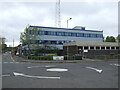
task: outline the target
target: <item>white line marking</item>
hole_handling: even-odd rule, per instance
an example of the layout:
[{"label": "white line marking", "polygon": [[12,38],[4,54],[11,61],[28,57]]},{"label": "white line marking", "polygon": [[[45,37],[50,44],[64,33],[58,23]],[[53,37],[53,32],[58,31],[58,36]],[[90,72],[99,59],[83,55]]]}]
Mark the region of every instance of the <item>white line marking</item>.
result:
[{"label": "white line marking", "polygon": [[44,67],[56,67],[51,65],[47,65],[45,66],[31,66],[26,68],[33,68]]},{"label": "white line marking", "polygon": [[13,63],[15,62],[11,62],[9,63]]},{"label": "white line marking", "polygon": [[68,71],[68,69],[64,69],[58,68],[52,68],[50,69],[46,69],[46,71],[56,71],[61,72]]},{"label": "white line marking", "polygon": [[7,75],[2,75],[2,77],[4,77],[11,76],[9,74]]},{"label": "white line marking", "polygon": [[16,62],[14,63],[18,63],[20,62]]},{"label": "white line marking", "polygon": [[109,65],[120,66],[119,64],[111,64]]},{"label": "white line marking", "polygon": [[18,73],[14,72],[12,73],[16,76],[22,76],[32,78],[38,78],[51,79],[60,79],[60,77],[52,77],[40,76],[36,76],[26,75],[22,73]]},{"label": "white line marking", "polygon": [[101,70],[91,67],[86,67],[86,68],[94,70],[100,73],[102,72],[102,69],[99,69]]},{"label": "white line marking", "polygon": [[9,62],[5,62],[3,63],[7,63]]},{"label": "white line marking", "polygon": [[12,57],[11,55],[11,57],[12,61],[15,62],[15,61]]}]

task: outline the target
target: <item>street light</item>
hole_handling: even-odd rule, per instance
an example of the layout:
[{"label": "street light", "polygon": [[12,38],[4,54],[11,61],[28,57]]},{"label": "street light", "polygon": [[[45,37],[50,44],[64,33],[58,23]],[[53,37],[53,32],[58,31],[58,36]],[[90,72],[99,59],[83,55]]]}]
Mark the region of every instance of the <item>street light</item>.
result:
[{"label": "street light", "polygon": [[[68,27],[68,21],[72,19],[73,18],[69,18],[67,21],[67,29]],[[68,58],[68,45],[67,47],[67,60]],[[68,38],[67,39],[68,41]]]},{"label": "street light", "polygon": [[72,19],[73,18],[69,18],[67,21],[67,29],[68,27],[68,21]]}]

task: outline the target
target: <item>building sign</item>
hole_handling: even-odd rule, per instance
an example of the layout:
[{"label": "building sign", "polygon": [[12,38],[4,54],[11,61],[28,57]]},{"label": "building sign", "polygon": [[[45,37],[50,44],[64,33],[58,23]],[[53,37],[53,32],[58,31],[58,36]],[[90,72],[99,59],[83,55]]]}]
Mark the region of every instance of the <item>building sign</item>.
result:
[{"label": "building sign", "polygon": [[88,50],[84,50],[84,52],[88,52]]},{"label": "building sign", "polygon": [[64,56],[53,56],[53,60],[64,60]]}]

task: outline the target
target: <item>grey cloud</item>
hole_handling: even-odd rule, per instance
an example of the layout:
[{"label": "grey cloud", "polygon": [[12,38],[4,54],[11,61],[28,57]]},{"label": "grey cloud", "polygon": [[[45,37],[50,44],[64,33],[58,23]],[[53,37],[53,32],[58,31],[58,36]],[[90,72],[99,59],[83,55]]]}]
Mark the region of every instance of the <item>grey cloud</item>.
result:
[{"label": "grey cloud", "polygon": [[[29,24],[36,25],[42,25],[47,26],[54,25],[55,17],[55,2],[33,2],[15,3],[11,2],[9,3],[0,3],[0,13],[2,13],[0,16],[2,34],[9,40],[7,41],[12,41],[12,38],[15,38],[18,42],[19,40],[20,32],[23,32],[25,27]],[[117,2],[104,2],[100,3],[96,2],[62,2],[61,0],[61,19],[67,20],[70,17],[72,17],[73,18],[69,25],[71,27],[73,27],[77,25],[84,25],[85,27],[98,29],[99,30],[104,30],[104,35],[117,35],[117,23],[118,17]],[[63,22],[61,23],[65,28],[66,23],[65,21],[61,21]],[[68,18],[66,18],[67,16]]]}]

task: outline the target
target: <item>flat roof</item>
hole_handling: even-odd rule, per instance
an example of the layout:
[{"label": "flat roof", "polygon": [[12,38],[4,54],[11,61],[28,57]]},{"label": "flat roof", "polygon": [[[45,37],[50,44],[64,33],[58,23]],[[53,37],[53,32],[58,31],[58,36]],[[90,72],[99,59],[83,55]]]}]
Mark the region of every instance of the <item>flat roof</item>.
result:
[{"label": "flat roof", "polygon": [[113,43],[115,42],[70,42],[68,43],[64,43],[63,47],[64,46],[119,46],[120,44],[120,43],[115,43],[117,42]]},{"label": "flat roof", "polygon": [[31,27],[44,28],[52,29],[56,29],[69,30],[76,30],[83,31],[96,32],[103,32],[103,31],[91,30],[85,30],[87,29],[84,30],[80,29],[76,29],[66,28],[62,28],[54,27],[50,27],[38,26],[31,26],[30,24],[30,28]]}]

